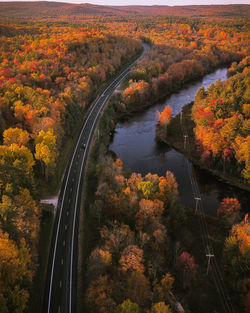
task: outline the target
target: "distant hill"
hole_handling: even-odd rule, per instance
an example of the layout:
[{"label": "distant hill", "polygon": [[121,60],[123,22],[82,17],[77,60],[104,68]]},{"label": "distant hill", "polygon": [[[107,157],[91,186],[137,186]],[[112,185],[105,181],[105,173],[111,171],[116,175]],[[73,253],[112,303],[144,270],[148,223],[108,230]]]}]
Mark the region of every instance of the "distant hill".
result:
[{"label": "distant hill", "polygon": [[250,5],[200,5],[178,6],[161,6],[155,5],[153,6],[124,6],[116,7],[120,10],[124,10],[128,12],[139,14],[156,15],[170,15],[177,16],[198,17],[212,16],[223,17],[250,17]]},{"label": "distant hill", "polygon": [[138,6],[103,6],[88,4],[75,4],[56,2],[48,2],[44,1],[42,2],[0,2],[0,18],[31,19],[31,18],[40,19],[53,19],[64,18],[71,19],[76,18],[80,19],[86,16],[95,15],[111,16],[118,15],[168,15],[194,17],[219,17],[223,18],[244,17],[250,17],[250,5],[228,5],[186,6]]}]

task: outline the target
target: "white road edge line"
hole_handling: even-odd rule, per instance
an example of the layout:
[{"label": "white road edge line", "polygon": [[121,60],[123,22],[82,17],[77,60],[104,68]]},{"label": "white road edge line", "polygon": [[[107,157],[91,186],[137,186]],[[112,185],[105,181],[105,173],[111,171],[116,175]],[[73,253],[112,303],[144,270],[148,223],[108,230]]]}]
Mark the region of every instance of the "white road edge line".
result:
[{"label": "white road edge line", "polygon": [[[100,94],[95,101],[85,121],[78,138],[70,164],[63,193],[63,196],[62,201],[60,206],[60,210],[58,222],[57,227],[55,244],[54,245],[53,257],[52,264],[50,282],[49,292],[48,307],[48,311],[46,312],[50,313],[51,296],[53,279],[54,274],[55,258],[57,247],[58,237],[61,219],[62,211],[65,195],[66,190],[69,178],[72,165],[76,152],[78,148],[79,142],[82,136],[83,131],[92,113],[96,106],[96,105],[101,98],[101,94]],[[118,79],[118,82],[120,78],[126,71],[130,70],[133,65],[138,61],[138,59],[135,61],[126,69],[116,78],[114,80],[110,85],[106,87],[106,88],[102,93],[102,94],[106,92]],[[71,288],[70,289],[70,304],[71,302]],[[72,287],[72,276],[70,277],[71,281],[71,285]],[[70,306],[70,313],[71,311],[71,304]],[[75,226],[75,222],[74,220],[74,224]],[[102,104],[101,109],[103,106]],[[75,215],[74,218],[75,220]],[[74,233],[74,228],[73,231]]]},{"label": "white road edge line", "polygon": [[[52,283],[54,274],[55,260],[57,244],[59,231],[61,221],[62,213],[62,209],[66,190],[68,183],[69,178],[72,165],[80,140],[82,136],[83,131],[92,113],[96,106],[96,105],[101,98],[101,94],[100,94],[95,101],[88,115],[86,120],[83,125],[75,147],[68,171],[67,177],[63,193],[63,196],[60,208],[59,218],[58,221],[56,233],[56,238],[54,248],[52,265],[50,277],[49,297],[48,304],[48,313],[50,312],[51,295],[52,287]],[[102,94],[106,92],[114,82],[118,79],[123,75],[124,75],[124,72],[131,68],[137,61],[137,60],[134,62],[116,78],[114,80],[102,93]]]},{"label": "white road edge line", "polygon": [[[69,307],[69,313],[71,313],[72,305],[72,282],[73,262],[73,253],[74,237],[75,227],[76,215],[78,200],[80,183],[82,176],[82,171],[85,158],[88,145],[91,138],[91,135],[97,119],[98,118],[101,111],[105,105],[108,99],[113,93],[109,96],[106,96],[105,99],[99,109],[97,114],[96,114],[94,122],[93,121],[92,126],[88,136],[88,138],[85,150],[84,149],[84,154],[82,159],[80,173],[78,181],[77,192],[75,206],[74,212],[73,227],[72,237],[71,244],[71,257],[70,278],[70,288]],[[120,79],[114,84],[116,88],[117,86],[129,73],[128,69],[129,69],[138,61],[136,61],[131,64],[129,68],[128,68],[118,77]],[[122,74],[124,76],[120,77]],[[128,71],[127,72],[127,73],[124,72]]]},{"label": "white road edge line", "polygon": [[[65,195],[66,190],[69,178],[72,165],[76,152],[77,151],[80,139],[81,139],[82,133],[95,107],[97,102],[100,100],[101,96],[102,95],[99,95],[96,100],[90,111],[84,124],[82,127],[80,134],[78,138],[77,144],[75,146],[74,152],[70,163],[70,167],[69,167],[66,181],[64,189],[62,201],[61,203],[59,217],[57,227],[56,238],[54,248],[52,265],[50,283],[49,293],[48,308],[48,313],[50,312],[51,295],[52,287],[52,283],[54,272],[55,257],[56,253],[58,238],[59,231],[61,219],[62,211]],[[109,88],[107,87],[104,92]]]}]

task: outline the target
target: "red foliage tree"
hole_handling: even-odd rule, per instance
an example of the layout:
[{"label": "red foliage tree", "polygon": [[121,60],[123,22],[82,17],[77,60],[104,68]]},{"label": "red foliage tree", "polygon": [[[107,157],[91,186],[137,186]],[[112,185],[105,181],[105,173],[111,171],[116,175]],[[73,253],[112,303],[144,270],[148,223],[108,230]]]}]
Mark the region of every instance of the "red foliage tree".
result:
[{"label": "red foliage tree", "polygon": [[220,208],[218,209],[217,214],[218,217],[225,220],[227,223],[232,224],[239,218],[241,208],[241,204],[239,202],[236,198],[224,198],[221,202]]},{"label": "red foliage tree", "polygon": [[195,262],[194,257],[187,252],[184,252],[178,257],[177,262],[177,269],[181,272],[182,276],[182,278],[183,288],[187,288],[195,278],[196,277],[197,269],[198,266],[197,265]]}]

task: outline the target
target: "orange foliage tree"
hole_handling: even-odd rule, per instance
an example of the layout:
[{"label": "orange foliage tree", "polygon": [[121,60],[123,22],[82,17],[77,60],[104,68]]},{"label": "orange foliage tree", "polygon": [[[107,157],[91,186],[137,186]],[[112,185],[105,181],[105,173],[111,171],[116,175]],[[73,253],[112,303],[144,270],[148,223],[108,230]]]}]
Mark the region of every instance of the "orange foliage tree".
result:
[{"label": "orange foliage tree", "polygon": [[227,223],[230,223],[230,225],[234,224],[239,218],[241,207],[241,205],[237,199],[233,198],[224,198],[221,202],[220,208],[218,209],[217,214],[218,217],[224,220],[225,219]]}]

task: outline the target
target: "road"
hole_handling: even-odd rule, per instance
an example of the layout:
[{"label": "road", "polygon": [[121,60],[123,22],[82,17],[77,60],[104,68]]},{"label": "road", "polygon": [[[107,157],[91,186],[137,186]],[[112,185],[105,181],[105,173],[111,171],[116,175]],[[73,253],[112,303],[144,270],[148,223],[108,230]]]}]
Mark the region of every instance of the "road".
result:
[{"label": "road", "polygon": [[[139,58],[129,66],[118,76],[114,79],[104,91],[95,101],[85,120],[66,169],[59,196],[51,243],[46,282],[44,294],[43,309],[43,313],[76,313],[77,309],[77,278],[78,238],[78,229],[79,213],[81,204],[83,180],[89,148],[98,119],[106,103],[117,87],[128,75],[130,70],[138,60]],[[149,51],[149,46],[143,45],[144,51],[140,58]]]}]

